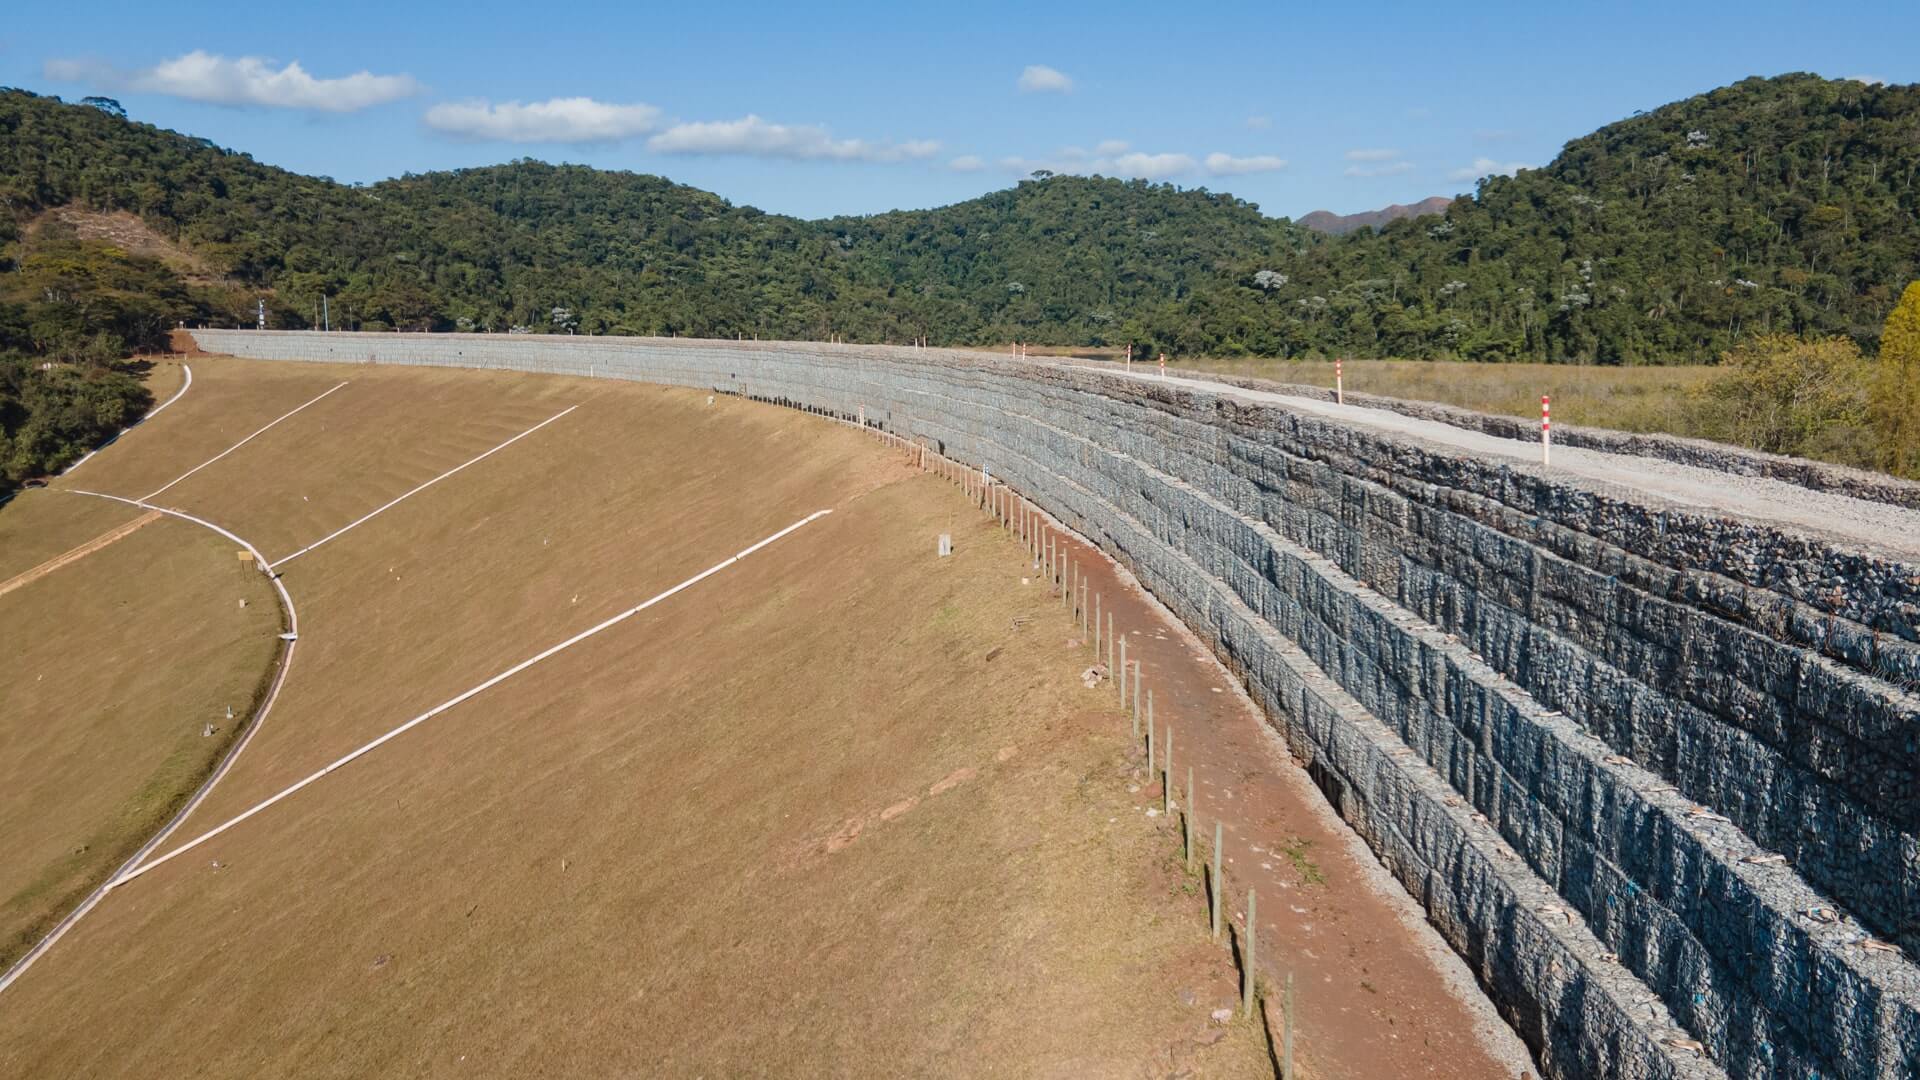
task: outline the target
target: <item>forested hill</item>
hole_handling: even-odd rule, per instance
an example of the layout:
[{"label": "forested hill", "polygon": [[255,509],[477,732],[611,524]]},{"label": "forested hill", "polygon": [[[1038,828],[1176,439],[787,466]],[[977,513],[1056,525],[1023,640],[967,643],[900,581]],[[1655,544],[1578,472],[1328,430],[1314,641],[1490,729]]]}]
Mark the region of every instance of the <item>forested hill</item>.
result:
[{"label": "forested hill", "polygon": [[1881,86],[1794,75],[1748,80],[1619,122],[1570,143],[1543,169],[1484,181],[1475,198],[1458,199],[1439,217],[1418,218],[1314,247],[1287,267],[1290,281],[1267,301],[1294,318],[1267,318],[1274,336],[1247,341],[1262,352],[1316,348],[1365,354],[1626,362],[1711,359],[1743,335],[1770,330],[1848,334],[1871,346],[1902,287],[1920,272],[1920,86]]},{"label": "forested hill", "polygon": [[[1434,215],[1327,239],[1231,196],[1138,181],[1048,176],[946,208],[814,221],[762,213],[657,177],[530,162],[401,178],[361,188],[288,173],[202,141],[126,120],[111,109],[0,90],[0,349],[73,357],[146,344],[175,317],[250,324],[255,298],[266,296],[273,325],[309,326],[325,293],[336,327],[808,337],[948,343],[1138,344],[1182,353],[1341,354],[1639,362],[1708,359],[1749,331],[1848,332],[1870,346],[1901,285],[1920,274],[1920,87],[1875,87],[1802,75],[1748,81],[1638,116],[1572,142],[1549,167],[1495,180]],[[136,252],[74,230],[79,211],[137,214],[167,250]]]}]

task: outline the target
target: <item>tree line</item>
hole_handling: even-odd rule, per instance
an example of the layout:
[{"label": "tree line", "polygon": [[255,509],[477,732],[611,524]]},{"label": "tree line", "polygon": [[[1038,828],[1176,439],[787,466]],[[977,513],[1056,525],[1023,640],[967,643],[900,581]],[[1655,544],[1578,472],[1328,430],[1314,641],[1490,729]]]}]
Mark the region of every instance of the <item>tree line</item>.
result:
[{"label": "tree line", "polygon": [[[128,120],[112,100],[73,102],[0,88],[0,352],[105,374],[121,355],[163,347],[166,330],[180,321],[249,326],[261,301],[272,327],[366,329],[796,338],[997,346],[1011,340],[1174,354],[1298,358],[1345,356],[1623,364],[1715,361],[1754,338],[1845,339],[1870,361],[1901,287],[1920,275],[1920,89],[1794,75],[1748,80],[1637,115],[1573,141],[1546,167],[1488,179],[1439,213],[1327,238],[1229,194],[1136,180],[1042,174],[955,206],[811,221],[762,212],[663,178],[527,160],[351,186],[270,167],[206,141]],[[134,215],[167,251],[143,251],[67,227],[73,213]]]}]

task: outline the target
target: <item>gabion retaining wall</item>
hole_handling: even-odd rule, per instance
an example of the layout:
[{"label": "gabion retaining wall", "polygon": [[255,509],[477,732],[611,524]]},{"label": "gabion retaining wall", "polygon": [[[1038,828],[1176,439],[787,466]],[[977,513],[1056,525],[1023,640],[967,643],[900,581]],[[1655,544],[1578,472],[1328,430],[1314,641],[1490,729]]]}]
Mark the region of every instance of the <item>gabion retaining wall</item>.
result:
[{"label": "gabion retaining wall", "polygon": [[1337,808],[1419,900],[1555,1077],[1874,1076],[1920,1075],[1920,855],[1913,767],[1920,715],[1908,686],[1920,672],[1916,568],[1780,530],[1651,507],[1616,489],[1584,485],[1311,416],[1078,371],[936,350],[639,339],[196,331],[202,349],[258,358],[471,366],[624,378],[710,389],[855,417],[983,465],[1124,563],[1238,672]]}]

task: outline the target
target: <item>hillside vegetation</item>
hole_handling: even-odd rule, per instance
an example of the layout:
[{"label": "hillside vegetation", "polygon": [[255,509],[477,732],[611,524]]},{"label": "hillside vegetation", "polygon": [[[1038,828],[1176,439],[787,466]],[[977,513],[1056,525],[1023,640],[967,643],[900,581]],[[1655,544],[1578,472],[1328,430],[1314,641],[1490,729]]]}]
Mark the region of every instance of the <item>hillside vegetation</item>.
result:
[{"label": "hillside vegetation", "polygon": [[[1632,117],[1571,142],[1547,167],[1489,179],[1441,212],[1325,237],[1226,194],[1130,180],[1045,175],[945,208],[809,221],[761,212],[659,177],[526,161],[351,186],[270,167],[208,142],[126,120],[112,101],[71,104],[21,91],[0,91],[0,352],[87,366],[161,344],[177,320],[250,326],[262,300],[272,327],[314,327],[326,310],[334,328],[795,338],[994,346],[1015,339],[1043,345],[1138,349],[1184,357],[1362,357],[1591,364],[1712,363],[1751,339],[1847,339],[1870,364],[1895,297],[1920,269],[1920,88],[1789,75],[1742,82]],[[1884,402],[1906,400],[1873,374],[1882,405],[1853,402],[1817,423],[1903,429]],[[1848,461],[1902,461],[1913,472],[1915,451],[1825,437],[1799,442]],[[1679,432],[1739,438],[1751,426],[1703,419]]]},{"label": "hillside vegetation", "polygon": [[1238,320],[1241,343],[1256,352],[1334,351],[1360,355],[1628,363],[1712,360],[1749,333],[1843,334],[1871,348],[1901,288],[1920,271],[1920,86],[1878,86],[1795,75],[1747,80],[1634,117],[1573,141],[1546,168],[1483,181],[1476,195],[1455,200],[1443,216],[1407,220],[1308,249],[1263,304],[1283,311]]},{"label": "hillside vegetation", "polygon": [[[1795,75],[1745,81],[1631,118],[1574,141],[1546,168],[1488,180],[1443,212],[1325,238],[1232,196],[1145,182],[1047,175],[946,208],[810,221],[763,213],[661,178],[528,161],[351,186],[274,169],[204,141],[128,121],[109,110],[8,90],[0,102],[0,243],[51,207],[133,212],[224,276],[226,285],[181,286],[164,304],[177,317],[250,322],[255,296],[267,295],[273,325],[308,326],[326,293],[336,326],[784,337],[992,344],[1015,338],[1054,345],[1139,344],[1184,355],[1357,356],[1632,363],[1712,360],[1749,333],[1846,334],[1871,351],[1898,290],[1920,272],[1920,89]],[[48,335],[23,332],[18,310],[0,314],[0,344],[47,346]],[[17,281],[0,291],[16,305],[32,301]],[[143,344],[139,327],[112,327],[133,346]]]}]

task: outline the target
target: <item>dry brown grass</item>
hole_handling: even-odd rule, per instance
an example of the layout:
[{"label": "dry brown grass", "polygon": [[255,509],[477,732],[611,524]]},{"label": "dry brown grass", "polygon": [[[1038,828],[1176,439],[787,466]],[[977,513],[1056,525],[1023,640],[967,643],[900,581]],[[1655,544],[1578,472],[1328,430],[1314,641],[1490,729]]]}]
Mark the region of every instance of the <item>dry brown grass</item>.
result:
[{"label": "dry brown grass", "polygon": [[[0,597],[0,671],[0,726],[7,750],[0,758],[0,836],[6,837],[0,868],[0,968],[5,966],[152,834],[195,787],[230,742],[238,725],[224,720],[227,705],[244,718],[276,646],[279,612],[263,577],[240,568],[229,545],[195,526],[164,518]],[[0,551],[11,537],[83,531],[119,515],[101,515],[99,501],[36,490],[0,512]],[[214,738],[201,736],[208,721],[219,727]]]},{"label": "dry brown grass", "polygon": [[75,498],[63,493],[38,488],[22,491],[14,500],[0,507],[0,580],[10,579],[139,517],[143,512],[133,507],[93,499]]},{"label": "dry brown grass", "polygon": [[[1551,394],[1556,422],[1634,432],[1656,432],[1700,438],[1699,418],[1689,407],[1689,395],[1716,374],[1712,366],[1621,367],[1542,364],[1349,360],[1344,365],[1345,388],[1350,392],[1440,403],[1482,412],[1531,418],[1539,415],[1541,394]],[[1330,361],[1291,361],[1251,359],[1182,359],[1180,369],[1333,388],[1334,364]]]},{"label": "dry brown grass", "polygon": [[[280,706],[187,836],[514,661],[673,584],[817,508],[836,512],[715,577],[440,717],[113,894],[9,992],[0,1016],[0,1074],[978,1075],[1131,1075],[1193,1067],[1207,1075],[1260,1076],[1269,1068],[1259,1033],[1242,1023],[1216,1047],[1194,1041],[1235,978],[1223,951],[1207,943],[1198,892],[1168,859],[1174,844],[1127,795],[1124,729],[1105,692],[1080,689],[1067,615],[1029,584],[1016,546],[940,482],[850,430],[779,409],[673,390],[578,380],[195,362],[214,403],[258,412],[241,434],[342,376],[356,381],[334,408],[175,489],[193,507],[246,534],[305,542],[487,445],[577,400],[576,414],[288,566],[304,636]],[[151,460],[101,471],[124,492],[208,456],[151,441]],[[956,533],[956,557],[932,557],[937,532]],[[178,430],[209,421],[188,397]]]}]

